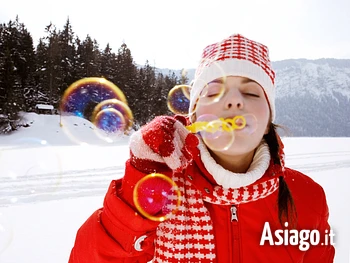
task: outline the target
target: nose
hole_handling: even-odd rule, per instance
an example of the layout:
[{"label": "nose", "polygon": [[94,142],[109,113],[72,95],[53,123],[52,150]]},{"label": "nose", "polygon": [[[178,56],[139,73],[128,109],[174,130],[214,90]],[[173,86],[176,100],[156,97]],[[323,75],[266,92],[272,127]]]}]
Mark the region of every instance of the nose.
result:
[{"label": "nose", "polygon": [[243,98],[239,91],[237,90],[230,90],[232,91],[227,93],[227,97],[225,103],[225,109],[233,109],[231,108],[238,109],[243,109]]}]

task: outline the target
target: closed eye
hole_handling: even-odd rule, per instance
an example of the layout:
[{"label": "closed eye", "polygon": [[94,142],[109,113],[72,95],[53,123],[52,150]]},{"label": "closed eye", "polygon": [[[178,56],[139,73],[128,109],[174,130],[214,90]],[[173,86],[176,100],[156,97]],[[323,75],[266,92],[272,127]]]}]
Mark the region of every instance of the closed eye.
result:
[{"label": "closed eye", "polygon": [[221,95],[225,90],[225,86],[219,83],[213,82],[214,83],[210,83],[202,90],[201,95],[201,97],[211,98],[213,97],[217,97]]},{"label": "closed eye", "polygon": [[252,93],[243,93],[246,95],[259,98],[260,96],[256,94]]},{"label": "closed eye", "polygon": [[204,97],[215,97],[219,95],[221,93],[214,93],[210,94],[208,94]]}]

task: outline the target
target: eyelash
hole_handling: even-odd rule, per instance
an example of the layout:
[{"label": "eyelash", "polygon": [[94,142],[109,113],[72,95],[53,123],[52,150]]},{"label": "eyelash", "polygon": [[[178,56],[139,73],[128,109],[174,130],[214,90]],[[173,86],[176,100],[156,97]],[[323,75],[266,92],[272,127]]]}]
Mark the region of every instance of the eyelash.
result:
[{"label": "eyelash", "polygon": [[208,98],[213,97],[220,95],[219,94],[219,93],[212,93],[214,94],[206,95],[206,97],[210,97]]},{"label": "eyelash", "polygon": [[[257,98],[260,98],[260,95],[256,94],[257,93],[243,92],[243,94],[249,96]],[[215,92],[211,93],[213,94],[208,94],[203,97],[206,97],[208,98],[218,96],[219,93]],[[223,85],[222,83],[221,85]]]},{"label": "eyelash", "polygon": [[243,93],[246,95],[259,98],[260,96],[256,94],[250,93]]}]

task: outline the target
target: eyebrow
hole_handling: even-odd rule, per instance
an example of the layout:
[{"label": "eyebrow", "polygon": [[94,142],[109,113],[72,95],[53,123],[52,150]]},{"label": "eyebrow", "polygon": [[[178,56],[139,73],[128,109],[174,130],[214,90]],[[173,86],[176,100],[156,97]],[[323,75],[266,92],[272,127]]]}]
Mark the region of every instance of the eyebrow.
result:
[{"label": "eyebrow", "polygon": [[208,83],[208,84],[215,83],[223,84],[224,83],[223,78],[217,78],[219,79],[215,79],[209,82]]},{"label": "eyebrow", "polygon": [[[241,83],[242,84],[246,84],[252,82],[259,84],[257,82],[249,78],[243,77],[243,79]],[[208,83],[208,84],[215,83],[223,84],[224,83],[223,79],[225,78],[218,78],[213,80],[209,82]]]},{"label": "eyebrow", "polygon": [[241,83],[242,84],[244,84],[252,82],[258,83],[257,82],[249,78],[244,78]]}]

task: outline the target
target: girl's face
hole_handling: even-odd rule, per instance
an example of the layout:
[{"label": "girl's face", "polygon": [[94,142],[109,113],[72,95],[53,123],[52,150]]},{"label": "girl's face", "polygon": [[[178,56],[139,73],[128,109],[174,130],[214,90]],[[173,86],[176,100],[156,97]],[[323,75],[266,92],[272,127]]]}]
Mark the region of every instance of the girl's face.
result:
[{"label": "girl's face", "polygon": [[[234,130],[234,140],[230,147],[222,152],[220,149],[220,154],[231,155],[231,156],[248,154],[255,150],[260,143],[263,137],[268,131],[268,127],[270,116],[270,109],[262,87],[256,82],[244,77],[228,76],[229,77],[214,80],[207,85],[202,92],[197,103],[195,114],[197,120],[206,115],[214,115],[219,118],[233,118],[238,115],[254,115],[256,118],[247,118],[246,129],[238,130]],[[220,140],[226,140],[227,133],[223,132],[221,136],[210,143],[215,146],[216,140],[219,145]],[[254,131],[247,133],[255,125]],[[213,148],[208,146],[214,153],[216,152]],[[221,92],[220,99],[213,99],[218,97]]]}]

